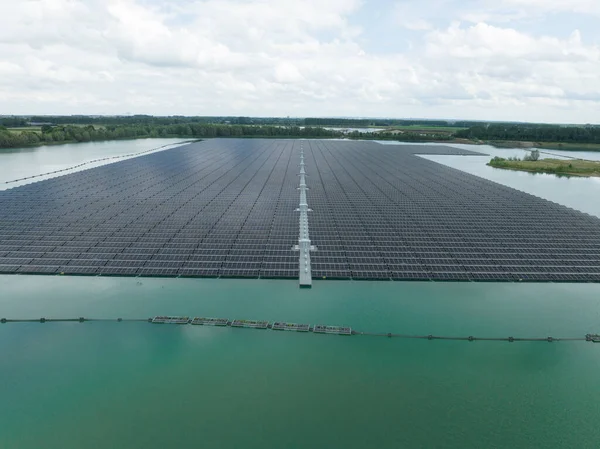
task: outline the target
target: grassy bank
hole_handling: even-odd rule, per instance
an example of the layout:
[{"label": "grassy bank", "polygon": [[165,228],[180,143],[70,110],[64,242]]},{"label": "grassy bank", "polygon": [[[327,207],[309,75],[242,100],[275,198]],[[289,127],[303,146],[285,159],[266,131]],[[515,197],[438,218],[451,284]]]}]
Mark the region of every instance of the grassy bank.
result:
[{"label": "grassy bank", "polygon": [[571,151],[600,151],[600,144],[596,143],[570,143],[548,142],[542,142],[537,148],[544,149],[560,150]]},{"label": "grassy bank", "polygon": [[553,142],[515,141],[482,141],[482,143],[488,144],[497,148],[520,148],[529,149],[533,148],[553,150],[572,151],[600,151],[600,144],[596,143],[579,143],[575,142],[571,143]]},{"label": "grassy bank", "polygon": [[530,172],[535,173],[544,173],[562,175],[580,176],[589,177],[600,177],[600,161],[591,161],[576,159],[563,160],[553,159],[545,159],[533,161],[521,160],[511,160],[495,157],[487,165],[496,168]]}]

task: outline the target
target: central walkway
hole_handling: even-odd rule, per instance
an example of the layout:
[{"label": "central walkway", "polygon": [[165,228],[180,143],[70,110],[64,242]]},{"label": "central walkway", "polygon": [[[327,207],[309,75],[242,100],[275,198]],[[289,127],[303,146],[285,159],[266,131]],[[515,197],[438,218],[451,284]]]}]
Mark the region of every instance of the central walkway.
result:
[{"label": "central walkway", "polygon": [[308,214],[309,210],[306,195],[307,186],[305,179],[304,150],[301,142],[300,161],[300,183],[299,188],[300,194],[299,213],[300,211],[299,226],[299,236],[298,245],[296,248],[299,252],[299,287],[311,288],[312,284],[311,264],[310,260],[311,242],[309,237],[308,220]]}]

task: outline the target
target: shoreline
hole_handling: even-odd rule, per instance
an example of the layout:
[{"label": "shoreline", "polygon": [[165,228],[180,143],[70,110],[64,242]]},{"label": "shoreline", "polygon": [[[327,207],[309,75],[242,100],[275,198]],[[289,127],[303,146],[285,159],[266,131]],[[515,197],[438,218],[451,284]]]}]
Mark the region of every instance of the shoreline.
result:
[{"label": "shoreline", "polygon": [[501,167],[492,165],[488,163],[487,165],[493,168],[500,169],[515,171],[525,172],[535,174],[552,174],[560,177],[561,176],[573,177],[588,178],[600,177],[600,173],[593,173],[587,174],[583,173],[563,172],[549,171],[530,169],[510,167]]},{"label": "shoreline", "polygon": [[581,143],[543,142],[521,141],[493,141],[475,140],[462,138],[446,139],[434,139],[436,138],[417,140],[411,139],[383,138],[376,133],[356,139],[349,136],[336,137],[322,136],[309,137],[305,136],[261,136],[257,135],[245,136],[196,137],[192,136],[171,135],[155,137],[145,136],[83,141],[71,140],[56,142],[41,142],[15,147],[4,147],[0,148],[0,153],[4,150],[9,150],[19,148],[34,148],[42,146],[53,146],[67,144],[119,141],[125,141],[141,139],[179,138],[191,141],[197,141],[215,138],[221,138],[226,139],[230,138],[253,139],[259,138],[272,139],[293,139],[312,138],[329,140],[334,139],[363,140],[367,141],[372,140],[377,140],[421,144],[433,143],[442,144],[460,144],[477,146],[488,145],[500,149],[519,149],[528,150],[533,149],[567,151],[600,152],[600,144]]},{"label": "shoreline", "polygon": [[552,142],[513,141],[482,141],[482,144],[486,144],[500,149],[505,148],[534,149],[568,151],[583,151],[596,152],[600,151],[600,144],[584,143],[574,143]]},{"label": "shoreline", "polygon": [[558,176],[593,178],[600,177],[600,162],[596,161],[588,161],[579,159],[573,160],[544,159],[535,161],[508,160],[496,158],[485,164],[493,168],[524,172],[536,174],[550,174]]}]

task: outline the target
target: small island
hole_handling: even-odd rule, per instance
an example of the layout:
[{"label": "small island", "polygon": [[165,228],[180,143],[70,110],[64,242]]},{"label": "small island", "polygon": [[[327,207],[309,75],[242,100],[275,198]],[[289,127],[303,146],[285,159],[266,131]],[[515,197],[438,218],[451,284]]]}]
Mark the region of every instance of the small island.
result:
[{"label": "small island", "polygon": [[525,156],[522,160],[516,157],[505,158],[495,157],[486,165],[496,168],[521,171],[525,171],[535,173],[542,173],[573,176],[592,177],[600,177],[600,161],[594,161],[578,159],[539,159],[539,150],[533,150],[530,155]]}]

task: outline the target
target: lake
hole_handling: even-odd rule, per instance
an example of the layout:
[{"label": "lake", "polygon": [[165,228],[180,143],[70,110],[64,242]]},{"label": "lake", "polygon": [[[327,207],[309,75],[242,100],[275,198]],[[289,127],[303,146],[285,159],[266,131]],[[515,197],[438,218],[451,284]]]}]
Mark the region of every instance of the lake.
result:
[{"label": "lake", "polygon": [[[255,448],[343,447],[352,448],[597,448],[600,440],[600,389],[596,380],[600,362],[600,345],[583,342],[480,342],[409,340],[361,336],[344,337],[242,329],[155,325],[142,322],[91,322],[83,323],[0,323],[0,398],[0,448],[162,448],[166,447]],[[587,333],[600,331],[600,284],[549,284],[315,281],[312,290],[297,289],[297,281],[265,280],[167,279],[43,276],[0,276],[0,317],[15,318],[59,317],[144,318],[162,313],[347,325],[361,331],[492,337],[582,337]],[[580,179],[502,171],[484,166],[490,157],[436,156],[434,160],[596,215],[600,185],[593,179]],[[67,167],[98,158],[144,151],[174,142],[143,140],[57,146],[0,153],[0,179],[4,181]],[[472,150],[509,155],[520,151],[466,146]]]}]

